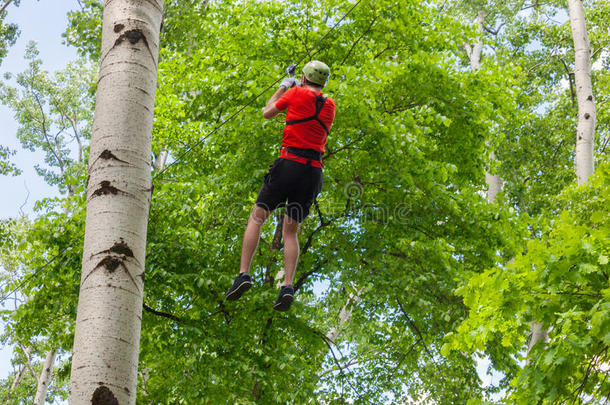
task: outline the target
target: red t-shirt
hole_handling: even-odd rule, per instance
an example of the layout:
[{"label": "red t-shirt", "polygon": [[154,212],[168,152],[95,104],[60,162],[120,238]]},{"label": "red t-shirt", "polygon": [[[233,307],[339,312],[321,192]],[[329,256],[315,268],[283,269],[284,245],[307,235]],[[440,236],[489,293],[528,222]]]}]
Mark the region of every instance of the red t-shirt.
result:
[{"label": "red t-shirt", "polygon": [[[306,122],[290,125],[286,125],[283,132],[283,139],[282,146],[287,147],[293,147],[307,149],[312,149],[324,153],[325,149],[327,134],[321,124],[315,120],[311,120]],[[300,87],[295,87],[285,92],[275,105],[277,109],[281,111],[287,108],[286,121],[311,117],[315,115],[316,105],[316,94],[320,96],[322,95],[311,90]],[[329,132],[335,116],[336,108],[336,104],[331,98],[327,98],[325,103],[318,117],[325,124]]]}]

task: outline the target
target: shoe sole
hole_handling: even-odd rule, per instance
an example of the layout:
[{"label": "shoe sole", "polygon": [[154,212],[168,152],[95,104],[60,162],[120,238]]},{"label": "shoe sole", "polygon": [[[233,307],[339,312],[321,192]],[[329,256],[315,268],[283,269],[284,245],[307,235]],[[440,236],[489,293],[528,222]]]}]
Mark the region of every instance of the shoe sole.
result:
[{"label": "shoe sole", "polygon": [[252,282],[248,281],[244,281],[234,290],[227,293],[226,296],[226,300],[231,301],[235,301],[239,299],[243,294],[244,293],[252,287]]},{"label": "shoe sole", "polygon": [[294,299],[294,296],[290,294],[284,294],[279,300],[279,301],[274,304],[273,309],[281,312],[285,312],[288,311]]}]

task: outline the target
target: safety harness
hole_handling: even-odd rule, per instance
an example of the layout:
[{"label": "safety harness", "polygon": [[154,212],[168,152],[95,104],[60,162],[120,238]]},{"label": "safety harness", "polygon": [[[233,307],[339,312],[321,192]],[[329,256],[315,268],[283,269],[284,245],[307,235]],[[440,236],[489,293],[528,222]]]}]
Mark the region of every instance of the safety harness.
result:
[{"label": "safety harness", "polygon": [[[281,152],[281,157],[290,160],[294,161],[314,167],[323,168],[321,153],[313,150],[304,149],[289,147],[288,148],[282,147]],[[328,136],[329,131],[324,122],[320,120],[319,115],[327,99],[328,98],[315,94],[316,99],[315,114],[312,116],[304,118],[286,121],[285,125],[292,125],[316,120],[320,124]]]},{"label": "safety harness", "polygon": [[304,118],[286,121],[285,125],[292,125],[306,122],[314,120],[318,122],[322,127],[328,136],[329,131],[326,125],[319,119],[319,115],[327,99],[328,98],[315,94],[316,100],[316,108],[314,116]]},{"label": "safety harness", "polygon": [[[323,162],[321,157],[321,153],[308,149],[304,149],[288,147],[282,147],[280,157],[286,159],[294,161],[303,164],[314,167],[323,168]],[[311,156],[312,152],[317,154],[317,156]]]}]

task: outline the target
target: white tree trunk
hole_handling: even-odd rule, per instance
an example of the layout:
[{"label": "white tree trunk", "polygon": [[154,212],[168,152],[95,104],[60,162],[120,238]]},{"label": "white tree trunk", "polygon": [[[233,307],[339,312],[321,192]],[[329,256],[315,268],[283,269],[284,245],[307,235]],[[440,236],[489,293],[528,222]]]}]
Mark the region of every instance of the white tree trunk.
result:
[{"label": "white tree trunk", "polygon": [[[464,47],[470,62],[471,70],[476,71],[480,69],[481,63],[481,56],[483,45],[483,25],[485,18],[485,13],[481,11],[477,14],[476,21],[481,34],[477,43],[471,46],[465,42]],[[486,172],[485,175],[485,179],[487,186],[487,197],[489,202],[493,203],[497,194],[501,191],[503,183],[499,176]],[[495,158],[493,151],[490,154],[490,158],[493,162]]]},{"label": "white tree trunk", "polygon": [[[528,345],[527,352],[528,354],[536,343],[546,340],[548,332],[547,330],[543,328],[543,324],[539,323],[531,322],[531,337]],[[529,363],[529,358],[527,362]]]},{"label": "white tree trunk", "polygon": [[364,289],[360,289],[355,291],[355,293],[350,293],[346,303],[339,313],[339,317],[338,321],[337,326],[331,328],[329,332],[325,335],[327,339],[334,343],[344,329],[348,326],[351,321],[352,315],[352,309],[353,305],[361,301],[360,295]]},{"label": "white tree trunk", "polygon": [[57,351],[56,349],[51,349],[47,354],[44,365],[39,378],[37,390],[33,404],[36,405],[41,405],[45,403],[49,384],[50,384],[52,371]]},{"label": "white tree trunk", "polygon": [[10,389],[9,391],[14,391],[21,381],[23,374],[25,371],[27,367],[25,364],[21,366],[14,379]]},{"label": "white tree trunk", "polygon": [[136,398],[138,355],[140,335],[147,221],[152,188],[151,171],[151,143],[153,112],[157,70],[159,32],[162,19],[163,0],[105,0],[104,7],[101,57],[96,104],[90,151],[89,178],[87,193],[87,210],[81,281],[72,362],[70,403],[74,405],[87,404],[135,404]]},{"label": "white tree trunk", "polygon": [[[579,185],[587,182],[588,178],[594,171],[594,136],[596,113],[591,80],[591,70],[590,49],[582,0],[568,0],[569,15],[572,29],[575,54],[575,66],[574,70],[578,108],[578,114],[576,150],[576,169],[577,181]],[[528,353],[537,342],[546,339],[548,331],[542,328],[542,324],[532,323],[532,335],[528,348]]]},{"label": "white tree trunk", "polygon": [[165,150],[160,152],[160,153],[153,162],[153,167],[154,169],[159,171],[164,169],[165,167],[168,155],[168,152],[169,151]]},{"label": "white tree trunk", "polygon": [[583,184],[594,171],[594,135],[596,116],[596,112],[591,80],[591,52],[586,27],[583,0],[568,0],[570,22],[572,30],[575,54],[575,67],[574,71],[578,109],[578,122],[576,132],[577,136],[576,147],[576,170],[578,185]]},{"label": "white tree trunk", "polygon": [[479,39],[472,49],[469,44],[465,44],[466,51],[469,58],[470,63],[472,71],[476,71],[480,69],[481,56],[483,45],[483,37],[482,39],[483,31],[483,24],[485,17],[485,13],[481,11],[477,14],[476,21],[481,35]]},{"label": "white tree trunk", "polygon": [[488,187],[487,192],[487,197],[489,202],[492,203],[495,201],[496,196],[502,189],[503,182],[501,178],[497,175],[492,174],[486,171],[485,175],[486,183]]},{"label": "white tree trunk", "polygon": [[[495,201],[496,196],[502,189],[503,184],[503,180],[497,175],[486,172],[485,175],[485,179],[487,186],[487,197],[489,202],[492,203]],[[490,159],[495,162],[495,155],[492,150],[490,154]]]}]

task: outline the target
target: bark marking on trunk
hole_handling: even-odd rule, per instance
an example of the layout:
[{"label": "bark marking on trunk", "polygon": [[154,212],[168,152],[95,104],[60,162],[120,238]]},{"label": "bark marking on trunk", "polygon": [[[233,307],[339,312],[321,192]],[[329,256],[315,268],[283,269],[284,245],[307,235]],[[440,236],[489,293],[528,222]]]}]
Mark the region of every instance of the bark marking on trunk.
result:
[{"label": "bark marking on trunk", "polygon": [[576,148],[576,172],[578,184],[584,184],[594,171],[594,134],[596,118],[596,112],[591,79],[591,51],[587,32],[583,2],[578,0],[568,0],[568,8],[573,37],[575,57],[575,66],[574,71],[578,109],[578,121],[576,131],[577,135]]},{"label": "bark marking on trunk", "polygon": [[129,163],[116,157],[111,151],[106,149],[100,154],[99,158],[106,160],[111,160],[111,159],[124,163]]},{"label": "bark marking on trunk", "polygon": [[91,399],[91,405],[119,405],[119,402],[110,389],[105,386],[100,386],[95,390]]}]

